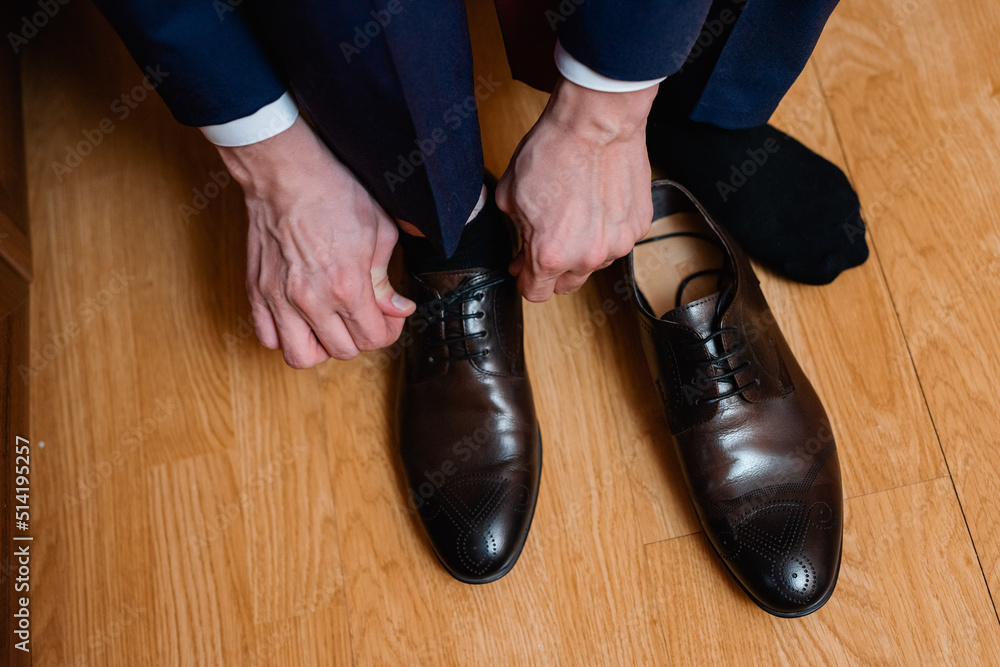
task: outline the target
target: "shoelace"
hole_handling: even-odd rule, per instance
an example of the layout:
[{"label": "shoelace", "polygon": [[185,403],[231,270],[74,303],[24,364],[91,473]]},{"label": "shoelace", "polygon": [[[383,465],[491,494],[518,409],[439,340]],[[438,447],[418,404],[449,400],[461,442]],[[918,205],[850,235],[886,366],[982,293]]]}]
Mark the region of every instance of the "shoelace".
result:
[{"label": "shoelace", "polygon": [[[707,399],[699,398],[695,399],[695,404],[713,404],[739,394],[760,383],[756,377],[752,382],[745,385],[738,385],[735,376],[750,366],[750,360],[745,361],[733,369],[729,360],[743,352],[746,346],[741,340],[729,353],[719,356],[715,354],[714,347],[721,347],[721,338],[725,333],[737,334],[737,329],[733,327],[720,327],[722,314],[730,302],[734,285],[732,272],[720,268],[697,271],[685,277],[679,285],[675,297],[675,308],[679,308],[683,303],[683,294],[686,288],[693,280],[706,275],[718,275],[720,283],[726,278],[726,283],[721,289],[716,303],[711,333],[696,342],[684,345],[691,352],[703,350],[708,353],[708,358],[693,360],[696,365],[712,369],[704,375],[710,382],[715,383],[718,395]],[[724,251],[724,246],[716,240],[706,235],[694,232],[676,232],[656,236],[639,241],[637,245],[678,237],[687,237],[694,238],[710,243]],[[722,392],[720,384],[724,381],[732,385],[731,389]]]},{"label": "shoelace", "polygon": [[[482,311],[471,313],[462,312],[464,303],[470,301],[481,301],[485,295],[485,290],[513,278],[507,274],[484,279],[469,277],[465,278],[451,291],[439,298],[428,301],[418,306],[417,313],[421,319],[429,325],[439,322],[444,323],[446,335],[449,323],[459,323],[473,319],[482,319],[487,314]],[[446,336],[440,340],[434,342],[450,352],[446,358],[450,361],[457,361],[481,358],[489,355],[490,349],[486,348],[470,354],[464,352],[464,345],[467,341],[486,337],[487,331],[451,336]],[[429,356],[428,361],[432,363],[442,360],[446,357]]]}]

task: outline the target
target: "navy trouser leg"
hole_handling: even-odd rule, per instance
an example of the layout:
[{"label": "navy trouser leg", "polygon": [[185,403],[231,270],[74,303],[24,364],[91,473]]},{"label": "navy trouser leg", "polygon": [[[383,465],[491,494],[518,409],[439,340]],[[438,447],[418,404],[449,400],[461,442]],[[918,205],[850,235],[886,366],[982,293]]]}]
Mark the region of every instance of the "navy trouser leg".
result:
[{"label": "navy trouser leg", "polygon": [[766,123],[807,62],[824,27],[838,0],[714,0],[701,33],[681,69],[662,83],[651,115],[653,119],[679,116],[729,129],[753,127]]},{"label": "navy trouser leg", "polygon": [[475,99],[471,49],[463,1],[445,0],[431,3],[414,0],[382,0],[378,2],[351,0],[302,0],[292,3],[267,0],[259,8],[262,27],[287,74],[295,97],[322,137],[392,215],[413,224],[450,255],[456,247],[463,228],[480,195],[483,181],[483,158]]}]

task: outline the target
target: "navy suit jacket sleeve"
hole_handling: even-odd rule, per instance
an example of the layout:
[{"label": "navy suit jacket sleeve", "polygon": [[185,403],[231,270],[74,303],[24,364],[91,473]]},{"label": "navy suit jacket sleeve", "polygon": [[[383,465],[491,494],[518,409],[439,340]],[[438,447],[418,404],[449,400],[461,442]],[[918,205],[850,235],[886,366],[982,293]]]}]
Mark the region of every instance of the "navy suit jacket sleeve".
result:
[{"label": "navy suit jacket sleeve", "polygon": [[210,2],[206,0],[94,0],[118,33],[141,69],[152,68],[163,78],[157,89],[176,119],[185,125],[202,126],[219,124],[247,116],[279,98],[285,90],[285,79],[268,57],[243,10],[224,2]]},{"label": "navy suit jacket sleeve", "polygon": [[681,68],[699,36],[711,5],[711,0],[579,0],[564,0],[559,6],[558,15],[564,19],[558,27],[559,39],[566,51],[589,68],[609,78],[631,81],[652,80],[672,75]]}]

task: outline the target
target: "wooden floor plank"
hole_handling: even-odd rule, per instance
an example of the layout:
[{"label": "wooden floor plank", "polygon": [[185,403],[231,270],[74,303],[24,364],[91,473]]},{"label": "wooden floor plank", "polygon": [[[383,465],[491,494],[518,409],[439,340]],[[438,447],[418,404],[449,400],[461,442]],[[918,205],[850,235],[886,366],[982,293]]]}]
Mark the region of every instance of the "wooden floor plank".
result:
[{"label": "wooden floor plank", "polygon": [[[868,218],[896,309],[994,598],[1000,591],[1000,534],[995,502],[1000,490],[1000,450],[996,447],[998,418],[992,370],[1000,366],[1000,352],[990,342],[998,323],[992,304],[998,295],[997,280],[1000,275],[1000,219],[995,202],[1000,186],[996,148],[1000,143],[996,80],[1000,80],[1000,57],[995,47],[997,7],[971,1],[911,3],[902,6],[884,0],[870,3],[850,2],[836,12],[815,56]],[[886,396],[897,396],[897,385],[885,386]]]},{"label": "wooden floor plank", "polygon": [[[60,186],[51,162],[64,159],[62,151],[81,116],[90,119],[105,97],[100,86],[94,96],[73,85],[62,87],[44,72],[57,71],[56,79],[69,79],[85,70],[86,62],[59,60],[60,51],[38,51],[34,69],[26,67],[25,111],[38,123],[28,123],[30,190],[35,257],[40,262],[32,288],[37,297],[32,312],[32,393],[32,431],[48,448],[38,450],[33,471],[38,493],[31,500],[41,567],[33,605],[39,621],[34,664],[97,663],[133,654],[137,665],[152,664],[153,615],[142,613],[121,630],[130,608],[151,606],[152,587],[147,568],[153,556],[141,498],[146,497],[142,446],[162,423],[143,410],[140,374],[129,360],[134,359],[136,336],[132,325],[130,292],[136,284],[127,278],[135,265],[126,248],[114,241],[120,230],[118,218],[107,215],[103,204],[111,195],[98,178],[96,196],[88,197],[86,184],[67,180]],[[80,116],[63,115],[75,108]]]},{"label": "wooden floor plank", "polygon": [[[142,76],[92,6],[70,4],[25,50],[25,103],[34,252],[32,440],[47,442],[33,461],[39,587],[33,598],[37,665],[274,664],[688,664],[713,659],[788,663],[997,662],[998,627],[979,565],[994,593],[1000,589],[1000,547],[993,500],[1000,491],[990,374],[998,355],[986,342],[996,319],[978,296],[992,297],[1000,267],[1000,222],[995,211],[998,59],[991,42],[1000,14],[991,4],[843,0],[810,65],[779,109],[775,122],[850,172],[863,200],[878,256],[824,288],[798,286],[762,271],[763,287],[797,356],[822,394],[838,436],[848,501],[844,571],[831,604],[809,619],[773,620],[745,599],[710,552],[689,504],[627,310],[606,274],[575,294],[526,308],[527,349],[545,445],[542,491],[529,543],[515,570],[494,585],[472,587],[455,582],[437,564],[409,507],[394,451],[393,362],[385,352],[298,373],[255,343],[243,288],[245,215],[239,188],[227,183],[193,212],[183,209],[221,180],[221,163],[197,131],[175,125],[159,98],[145,100],[67,174],[54,167]],[[509,79],[491,3],[468,3],[477,70],[493,88],[480,102],[486,164],[498,177],[547,97]]]},{"label": "wooden floor plank", "polygon": [[297,614],[298,610],[342,605],[342,577],[332,490],[324,444],[325,432],[315,371],[296,371],[286,367],[273,355],[254,343],[242,347],[230,357],[233,386],[240,388],[233,398],[238,454],[235,460],[241,478],[239,512],[248,536],[246,556],[249,562],[250,600],[254,623],[271,622]]},{"label": "wooden floor plank", "polygon": [[684,619],[672,625],[668,637],[671,654],[681,656],[690,664],[745,665],[995,664],[1000,658],[1000,630],[968,536],[950,480],[943,478],[855,498],[846,502],[843,562],[838,587],[827,605],[807,618],[791,620],[775,618],[758,609],[731,578],[702,534],[647,545],[645,550],[661,602],[659,615],[665,619]]},{"label": "wooden floor plank", "polygon": [[[820,287],[805,286],[782,279],[766,271],[759,271],[763,288],[801,365],[822,397],[837,435],[844,475],[845,494],[848,498],[939,477],[947,473],[932,425],[877,257],[873,253],[865,264],[842,274],[833,284]],[[773,122],[834,163],[847,168],[815,68],[808,66],[776,111]],[[845,229],[846,235],[857,230]]]},{"label": "wooden floor plank", "polygon": [[[794,284],[758,267],[763,288],[793,350],[824,400],[842,453],[847,498],[942,476],[945,466],[878,262],[874,259],[822,288]],[[676,464],[659,400],[648,374],[630,308],[614,268],[597,277],[576,297],[586,300],[585,316],[574,321],[551,363],[578,363],[583,340],[593,338],[607,378],[615,431],[628,466],[644,542],[658,541],[700,530]],[[544,106],[544,96],[516,82],[506,82],[496,48],[477,54],[477,71],[502,81],[495,95],[480,102],[487,163],[505,164],[518,140]],[[845,164],[821,87],[812,68],[807,68],[776,113],[775,123],[835,163]],[[482,26],[475,37],[490,38]],[[887,385],[899,388],[890,394],[883,389]]]},{"label": "wooden floor plank", "polygon": [[[37,364],[34,427],[49,444],[53,466],[41,474],[52,508],[41,507],[46,572],[51,568],[54,587],[41,588],[42,647],[37,664],[219,664],[242,664],[258,652],[256,623],[275,629],[278,618],[290,637],[299,632],[300,616],[323,619],[326,638],[348,637],[338,545],[315,372],[297,373],[254,343],[243,286],[245,217],[240,190],[224,181],[209,205],[186,217],[182,208],[222,170],[221,163],[197,131],[177,126],[158,97],[149,97],[67,174],[53,167],[108,111],[108,103],[142,79],[127,54],[92,8],[67,9],[95,40],[116,46],[95,50],[73,33],[72,21],[47,33],[27,60],[29,133],[36,256],[44,261],[33,288],[39,297],[33,324],[37,349],[44,354],[46,338],[55,341],[53,358]],[[327,658],[343,665],[351,660],[349,642],[323,643]],[[143,609],[114,642],[96,641],[122,622],[122,610]],[[94,72],[103,73],[96,88],[78,84]],[[207,540],[192,556],[191,538]],[[77,590],[66,605],[57,596]]]},{"label": "wooden floor plank", "polygon": [[[249,578],[246,557],[248,541],[236,511],[239,506],[238,481],[229,457],[218,453],[150,467],[147,473],[151,489],[147,521],[153,536],[155,558],[146,566],[155,582],[155,596],[145,601],[140,613],[148,613],[155,619],[156,637],[155,655],[162,664],[245,664],[252,633],[251,607],[246,598]],[[106,661],[124,664],[128,659],[127,654],[120,654]]]},{"label": "wooden floor plank", "polygon": [[543,664],[587,662],[626,664],[641,656],[663,655],[658,621],[649,614],[644,573],[637,548],[641,541],[633,515],[624,463],[601,435],[612,417],[601,399],[605,389],[597,361],[553,368],[542,361],[553,354],[571,319],[580,315],[578,300],[568,299],[527,309],[526,324],[530,365],[544,444],[542,487],[529,541],[515,569],[500,581],[480,587],[460,584],[442,570],[425,541],[414,513],[409,510],[395,448],[392,368],[377,354],[322,370],[327,423],[339,426],[328,430],[329,449],[334,458],[334,483],[352,627],[352,644],[359,664],[395,664],[402,660],[418,664],[465,664],[472,660],[493,664],[531,655]]}]

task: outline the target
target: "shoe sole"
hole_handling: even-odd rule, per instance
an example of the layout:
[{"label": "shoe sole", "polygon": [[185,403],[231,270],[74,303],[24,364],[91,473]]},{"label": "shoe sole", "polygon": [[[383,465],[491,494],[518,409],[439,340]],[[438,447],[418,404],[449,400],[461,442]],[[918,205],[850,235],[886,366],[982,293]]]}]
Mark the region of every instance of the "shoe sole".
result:
[{"label": "shoe sole", "polygon": [[[538,498],[537,493],[533,500],[527,525],[524,531],[524,535],[520,542],[509,563],[496,573],[484,578],[467,578],[459,575],[452,571],[442,559],[434,552],[442,566],[453,578],[465,584],[476,585],[488,584],[499,580],[511,571],[517,562],[526,544],[533,520]],[[535,482],[536,489],[540,489],[540,484],[542,464],[542,439],[539,427],[538,434],[538,471]]]}]

